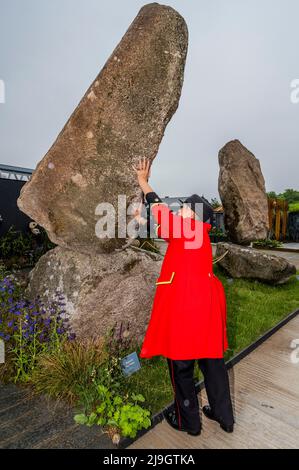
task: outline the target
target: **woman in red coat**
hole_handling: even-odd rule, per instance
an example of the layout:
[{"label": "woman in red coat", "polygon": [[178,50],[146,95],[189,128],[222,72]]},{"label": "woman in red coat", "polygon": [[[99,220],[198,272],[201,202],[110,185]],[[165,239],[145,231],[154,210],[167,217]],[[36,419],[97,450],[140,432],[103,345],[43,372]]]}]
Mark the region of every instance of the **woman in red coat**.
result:
[{"label": "woman in red coat", "polygon": [[148,184],[150,165],[149,160],[144,159],[139,161],[139,167],[134,169],[137,174],[139,184],[151,209],[152,214],[157,224],[157,235],[167,241],[168,245],[159,276],[156,282],[156,290],[150,319],[140,353],[140,358],[150,358],[156,355],[161,355],[167,358],[170,375],[175,394],[176,412],[165,414],[169,424],[176,429],[198,436],[201,430],[198,402],[193,379],[194,361],[197,360],[204,376],[209,405],[203,408],[204,414],[209,418],[219,422],[222,429],[232,433],[234,421],[229,388],[228,376],[223,355],[228,346],[226,327],[226,302],[225,293],[222,282],[213,274],[212,249],[208,232],[211,228],[211,224],[200,220],[198,216],[201,211],[201,198],[196,195],[190,196],[177,214],[173,214]]}]

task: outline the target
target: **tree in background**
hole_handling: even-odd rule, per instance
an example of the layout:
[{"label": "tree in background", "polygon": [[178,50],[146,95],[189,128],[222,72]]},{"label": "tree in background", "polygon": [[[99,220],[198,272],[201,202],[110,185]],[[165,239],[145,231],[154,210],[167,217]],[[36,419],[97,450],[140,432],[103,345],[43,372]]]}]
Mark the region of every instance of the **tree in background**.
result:
[{"label": "tree in background", "polygon": [[284,192],[280,193],[277,194],[275,191],[271,191],[267,193],[268,197],[275,199],[282,199],[287,201],[289,205],[289,212],[298,211],[299,209],[299,191],[292,189],[289,188],[284,190]]},{"label": "tree in background", "polygon": [[221,203],[216,199],[218,198],[212,198],[210,203],[215,210],[216,208],[221,206]]},{"label": "tree in background", "polygon": [[288,203],[290,203],[299,202],[299,191],[292,189],[288,188],[290,189],[285,189],[283,193],[278,193],[278,195],[275,191],[271,191],[266,194],[271,198],[275,198],[284,199],[288,201]]}]

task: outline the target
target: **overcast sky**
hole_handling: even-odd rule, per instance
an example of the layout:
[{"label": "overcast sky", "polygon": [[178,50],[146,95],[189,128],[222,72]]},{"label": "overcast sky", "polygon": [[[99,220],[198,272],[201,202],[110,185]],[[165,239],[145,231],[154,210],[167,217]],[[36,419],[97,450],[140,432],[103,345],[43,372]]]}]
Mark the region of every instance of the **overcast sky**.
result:
[{"label": "overcast sky", "polygon": [[[194,192],[209,198],[218,196],[218,150],[230,140],[237,138],[259,158],[266,183],[266,189],[280,192],[289,187],[299,189],[298,164],[299,140],[299,104],[292,104],[290,97],[292,80],[299,78],[299,0],[173,0],[162,2],[177,9],[186,20],[189,31],[189,45],[183,89],[179,107],[167,129],[152,169],[151,183],[161,196],[186,196]],[[5,104],[0,104],[0,163],[33,168],[42,159],[87,89],[95,78],[141,8],[147,2],[136,0],[0,0],[0,78],[5,84]]]}]

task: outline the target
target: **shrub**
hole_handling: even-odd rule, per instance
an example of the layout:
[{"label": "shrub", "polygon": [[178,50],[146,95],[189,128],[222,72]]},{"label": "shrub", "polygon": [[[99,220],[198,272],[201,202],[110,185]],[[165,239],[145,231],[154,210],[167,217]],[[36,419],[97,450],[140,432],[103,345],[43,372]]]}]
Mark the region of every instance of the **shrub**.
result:
[{"label": "shrub", "polygon": [[40,355],[35,368],[31,377],[31,382],[34,386],[37,392],[46,394],[54,398],[68,401],[68,403],[73,404],[80,402],[85,409],[90,409],[93,405],[95,398],[93,382],[100,379],[100,368],[103,367],[107,358],[107,354],[103,345],[103,340],[91,340],[83,342],[77,340],[72,342],[65,342],[60,349]]},{"label": "shrub", "polygon": [[128,395],[123,397],[110,390],[102,384],[97,385],[98,399],[98,403],[95,407],[94,411],[87,415],[83,413],[74,416],[74,420],[79,424],[84,424],[88,426],[92,426],[95,424],[105,427],[106,426],[112,426],[118,428],[122,435],[134,438],[139,430],[143,428],[148,428],[151,424],[150,415],[150,411],[142,408],[137,402],[144,402],[144,397],[140,394],[131,394],[130,400]]},{"label": "shrub", "polygon": [[[59,350],[64,341],[74,339],[75,335],[71,333],[68,323],[68,319],[63,308],[63,296],[57,292],[55,300],[46,306],[38,297],[33,301],[28,300],[24,295],[23,291],[15,277],[11,275],[7,275],[0,282],[0,338],[5,340],[8,356],[13,363],[14,374],[12,378],[14,382],[20,381],[25,383],[30,379],[30,375],[35,367],[38,355],[46,351]],[[9,370],[6,366],[5,371]]]},{"label": "shrub", "polygon": [[253,242],[252,245],[254,247],[261,247],[276,248],[282,246],[282,242],[272,239],[261,239]]},{"label": "shrub", "polygon": [[98,368],[94,368],[92,380],[87,386],[81,382],[76,389],[79,397],[78,404],[82,412],[75,415],[74,419],[77,423],[91,426],[95,424],[103,426],[114,441],[115,439],[115,430],[125,436],[135,437],[138,430],[151,425],[150,417],[150,411],[143,408],[137,403],[145,400],[142,395],[128,392],[128,382],[126,377],[124,377],[121,366],[121,360],[124,355],[132,350],[133,340],[129,331],[129,325],[125,326],[122,321],[118,329],[116,323],[108,332],[104,340],[104,349],[106,352],[106,358],[105,363]]},{"label": "shrub", "polygon": [[0,237],[0,259],[4,260],[6,265],[10,268],[14,267],[18,268],[26,266],[33,266],[41,256],[56,245],[49,240],[47,233],[42,227],[37,228],[39,232],[37,236],[31,232],[24,233],[15,229],[13,224],[9,229],[6,234]]},{"label": "shrub", "polygon": [[291,212],[295,212],[299,211],[299,202],[292,202],[294,203],[290,203],[289,206],[288,211]]},{"label": "shrub", "polygon": [[0,257],[5,259],[9,258],[13,256],[19,256],[23,255],[26,251],[30,249],[31,245],[31,241],[29,237],[23,233],[16,230],[13,225],[8,229],[7,233],[0,238]]},{"label": "shrub", "polygon": [[210,241],[215,243],[216,242],[223,242],[228,240],[228,235],[223,229],[215,227],[212,227],[210,231],[209,232]]},{"label": "shrub", "polygon": [[142,395],[128,392],[128,382],[122,371],[121,358],[132,350],[133,341],[128,326],[121,322],[119,329],[114,325],[102,339],[78,341],[69,328],[69,320],[63,307],[65,303],[61,294],[57,290],[55,300],[45,305],[38,296],[34,301],[27,299],[16,277],[7,273],[4,267],[0,265],[0,337],[5,341],[7,348],[6,355],[7,361],[0,371],[2,379],[32,384],[35,392],[42,393],[57,399],[66,400],[69,404],[79,406],[81,413],[75,416],[75,422],[90,425],[97,424],[105,427],[108,434],[115,440],[115,430],[123,435],[134,437],[138,430],[151,425],[150,412],[139,405],[145,400]]}]

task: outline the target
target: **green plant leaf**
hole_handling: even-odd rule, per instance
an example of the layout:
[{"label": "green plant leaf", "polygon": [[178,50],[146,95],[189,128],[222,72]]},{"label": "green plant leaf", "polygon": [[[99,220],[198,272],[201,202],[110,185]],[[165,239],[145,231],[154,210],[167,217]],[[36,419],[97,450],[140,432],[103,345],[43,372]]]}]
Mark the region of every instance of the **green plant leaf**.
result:
[{"label": "green plant leaf", "polygon": [[87,425],[92,426],[94,423],[95,425],[95,423],[97,419],[97,414],[93,412],[89,415],[88,420],[88,421]]},{"label": "green plant leaf", "polygon": [[77,424],[79,424],[83,425],[87,423],[88,421],[88,417],[84,414],[78,414],[74,416],[74,419]]}]

